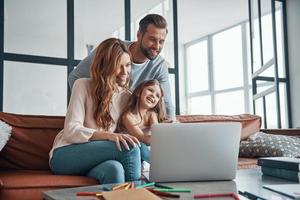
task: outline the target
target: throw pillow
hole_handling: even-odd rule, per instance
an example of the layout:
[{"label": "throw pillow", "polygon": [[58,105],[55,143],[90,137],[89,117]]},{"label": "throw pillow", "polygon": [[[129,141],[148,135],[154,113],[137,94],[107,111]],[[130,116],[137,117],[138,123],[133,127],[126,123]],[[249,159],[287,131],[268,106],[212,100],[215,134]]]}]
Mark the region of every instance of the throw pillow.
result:
[{"label": "throw pillow", "polygon": [[239,157],[277,157],[281,156],[288,157],[300,157],[300,138],[295,136],[276,135],[268,134],[267,134],[263,132],[259,132],[254,135],[250,137],[246,140],[241,142],[240,145]]},{"label": "throw pillow", "polygon": [[7,124],[4,122],[0,120],[0,152],[6,144],[9,139],[11,135],[11,133],[12,127]]}]

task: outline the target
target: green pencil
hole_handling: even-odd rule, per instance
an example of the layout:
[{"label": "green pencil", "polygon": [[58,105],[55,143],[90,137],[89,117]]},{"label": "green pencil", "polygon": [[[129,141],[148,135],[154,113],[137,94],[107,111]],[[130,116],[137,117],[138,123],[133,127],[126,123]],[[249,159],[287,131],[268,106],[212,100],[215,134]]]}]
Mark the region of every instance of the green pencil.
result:
[{"label": "green pencil", "polygon": [[156,184],[153,182],[151,182],[149,183],[137,186],[135,187],[138,188],[143,188],[151,186],[154,186]]},{"label": "green pencil", "polygon": [[166,192],[185,192],[189,193],[192,191],[190,189],[178,188],[167,189],[165,188],[154,188],[155,191]]}]

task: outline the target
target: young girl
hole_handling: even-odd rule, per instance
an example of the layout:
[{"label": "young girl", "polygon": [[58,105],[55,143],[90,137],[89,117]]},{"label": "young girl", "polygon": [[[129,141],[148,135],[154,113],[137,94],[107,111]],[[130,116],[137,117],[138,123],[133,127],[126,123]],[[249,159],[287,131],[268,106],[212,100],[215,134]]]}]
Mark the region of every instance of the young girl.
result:
[{"label": "young girl", "polygon": [[120,118],[119,127],[119,131],[127,131],[131,135],[136,137],[142,144],[141,150],[142,156],[142,160],[149,161],[149,149],[144,145],[150,145],[151,134],[150,130],[151,124],[162,122],[165,118],[165,112],[162,101],[163,95],[163,91],[160,84],[156,79],[145,81],[138,86],[133,92]]}]

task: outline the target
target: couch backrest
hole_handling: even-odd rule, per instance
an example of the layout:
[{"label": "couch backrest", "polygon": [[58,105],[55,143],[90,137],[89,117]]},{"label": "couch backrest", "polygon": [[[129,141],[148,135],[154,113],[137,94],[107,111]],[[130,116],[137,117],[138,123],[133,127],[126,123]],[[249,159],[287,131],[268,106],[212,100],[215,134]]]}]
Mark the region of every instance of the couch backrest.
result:
[{"label": "couch backrest", "polygon": [[260,131],[261,125],[261,117],[256,115],[246,114],[243,114],[239,115],[180,115],[176,117],[177,120],[182,123],[189,123],[210,122],[240,122],[242,126],[241,135],[241,140],[243,140],[247,138],[251,135],[259,131]]},{"label": "couch backrest", "polygon": [[12,127],[12,133],[10,138],[8,142],[5,146],[0,153],[0,170],[15,169],[27,169],[44,170],[49,169],[49,152],[52,147],[53,142],[56,135],[63,129],[64,123],[64,117],[60,116],[52,116],[30,115],[9,114],[9,113],[0,112],[0,120],[6,123]]}]

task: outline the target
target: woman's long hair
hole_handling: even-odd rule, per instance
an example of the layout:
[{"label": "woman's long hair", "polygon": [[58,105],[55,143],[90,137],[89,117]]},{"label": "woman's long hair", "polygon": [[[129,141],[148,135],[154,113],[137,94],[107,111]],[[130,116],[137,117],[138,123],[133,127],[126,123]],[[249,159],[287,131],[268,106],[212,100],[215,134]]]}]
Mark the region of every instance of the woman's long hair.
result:
[{"label": "woman's long hair", "polygon": [[[158,114],[158,122],[161,122],[165,120],[166,118],[165,109],[163,99],[164,94],[162,88],[160,84],[156,79],[151,79],[153,80],[148,80],[141,83],[133,92],[129,99],[126,107],[125,107],[123,112],[119,120],[118,126],[118,130],[121,131],[125,130],[125,128],[123,124],[122,123],[122,119],[123,117],[126,113],[134,111],[135,107],[138,110],[140,118],[142,119],[141,113],[139,112],[140,108],[140,102],[141,94],[145,87],[150,86],[158,85],[160,89],[161,93],[161,96],[156,106],[154,108],[150,109]],[[137,124],[138,125],[140,122]]]},{"label": "woman's long hair", "polygon": [[[108,130],[112,123],[112,119],[110,115],[110,105],[113,94],[117,88],[116,74],[120,65],[120,60],[121,56],[125,53],[131,55],[129,51],[127,46],[120,40],[115,38],[111,38],[104,41],[97,47],[95,56],[93,62],[91,66],[90,74],[91,78],[91,90],[92,98],[94,105],[94,117],[96,121],[97,127],[105,129],[103,130]],[[129,80],[128,78],[126,85],[128,84]]]}]

